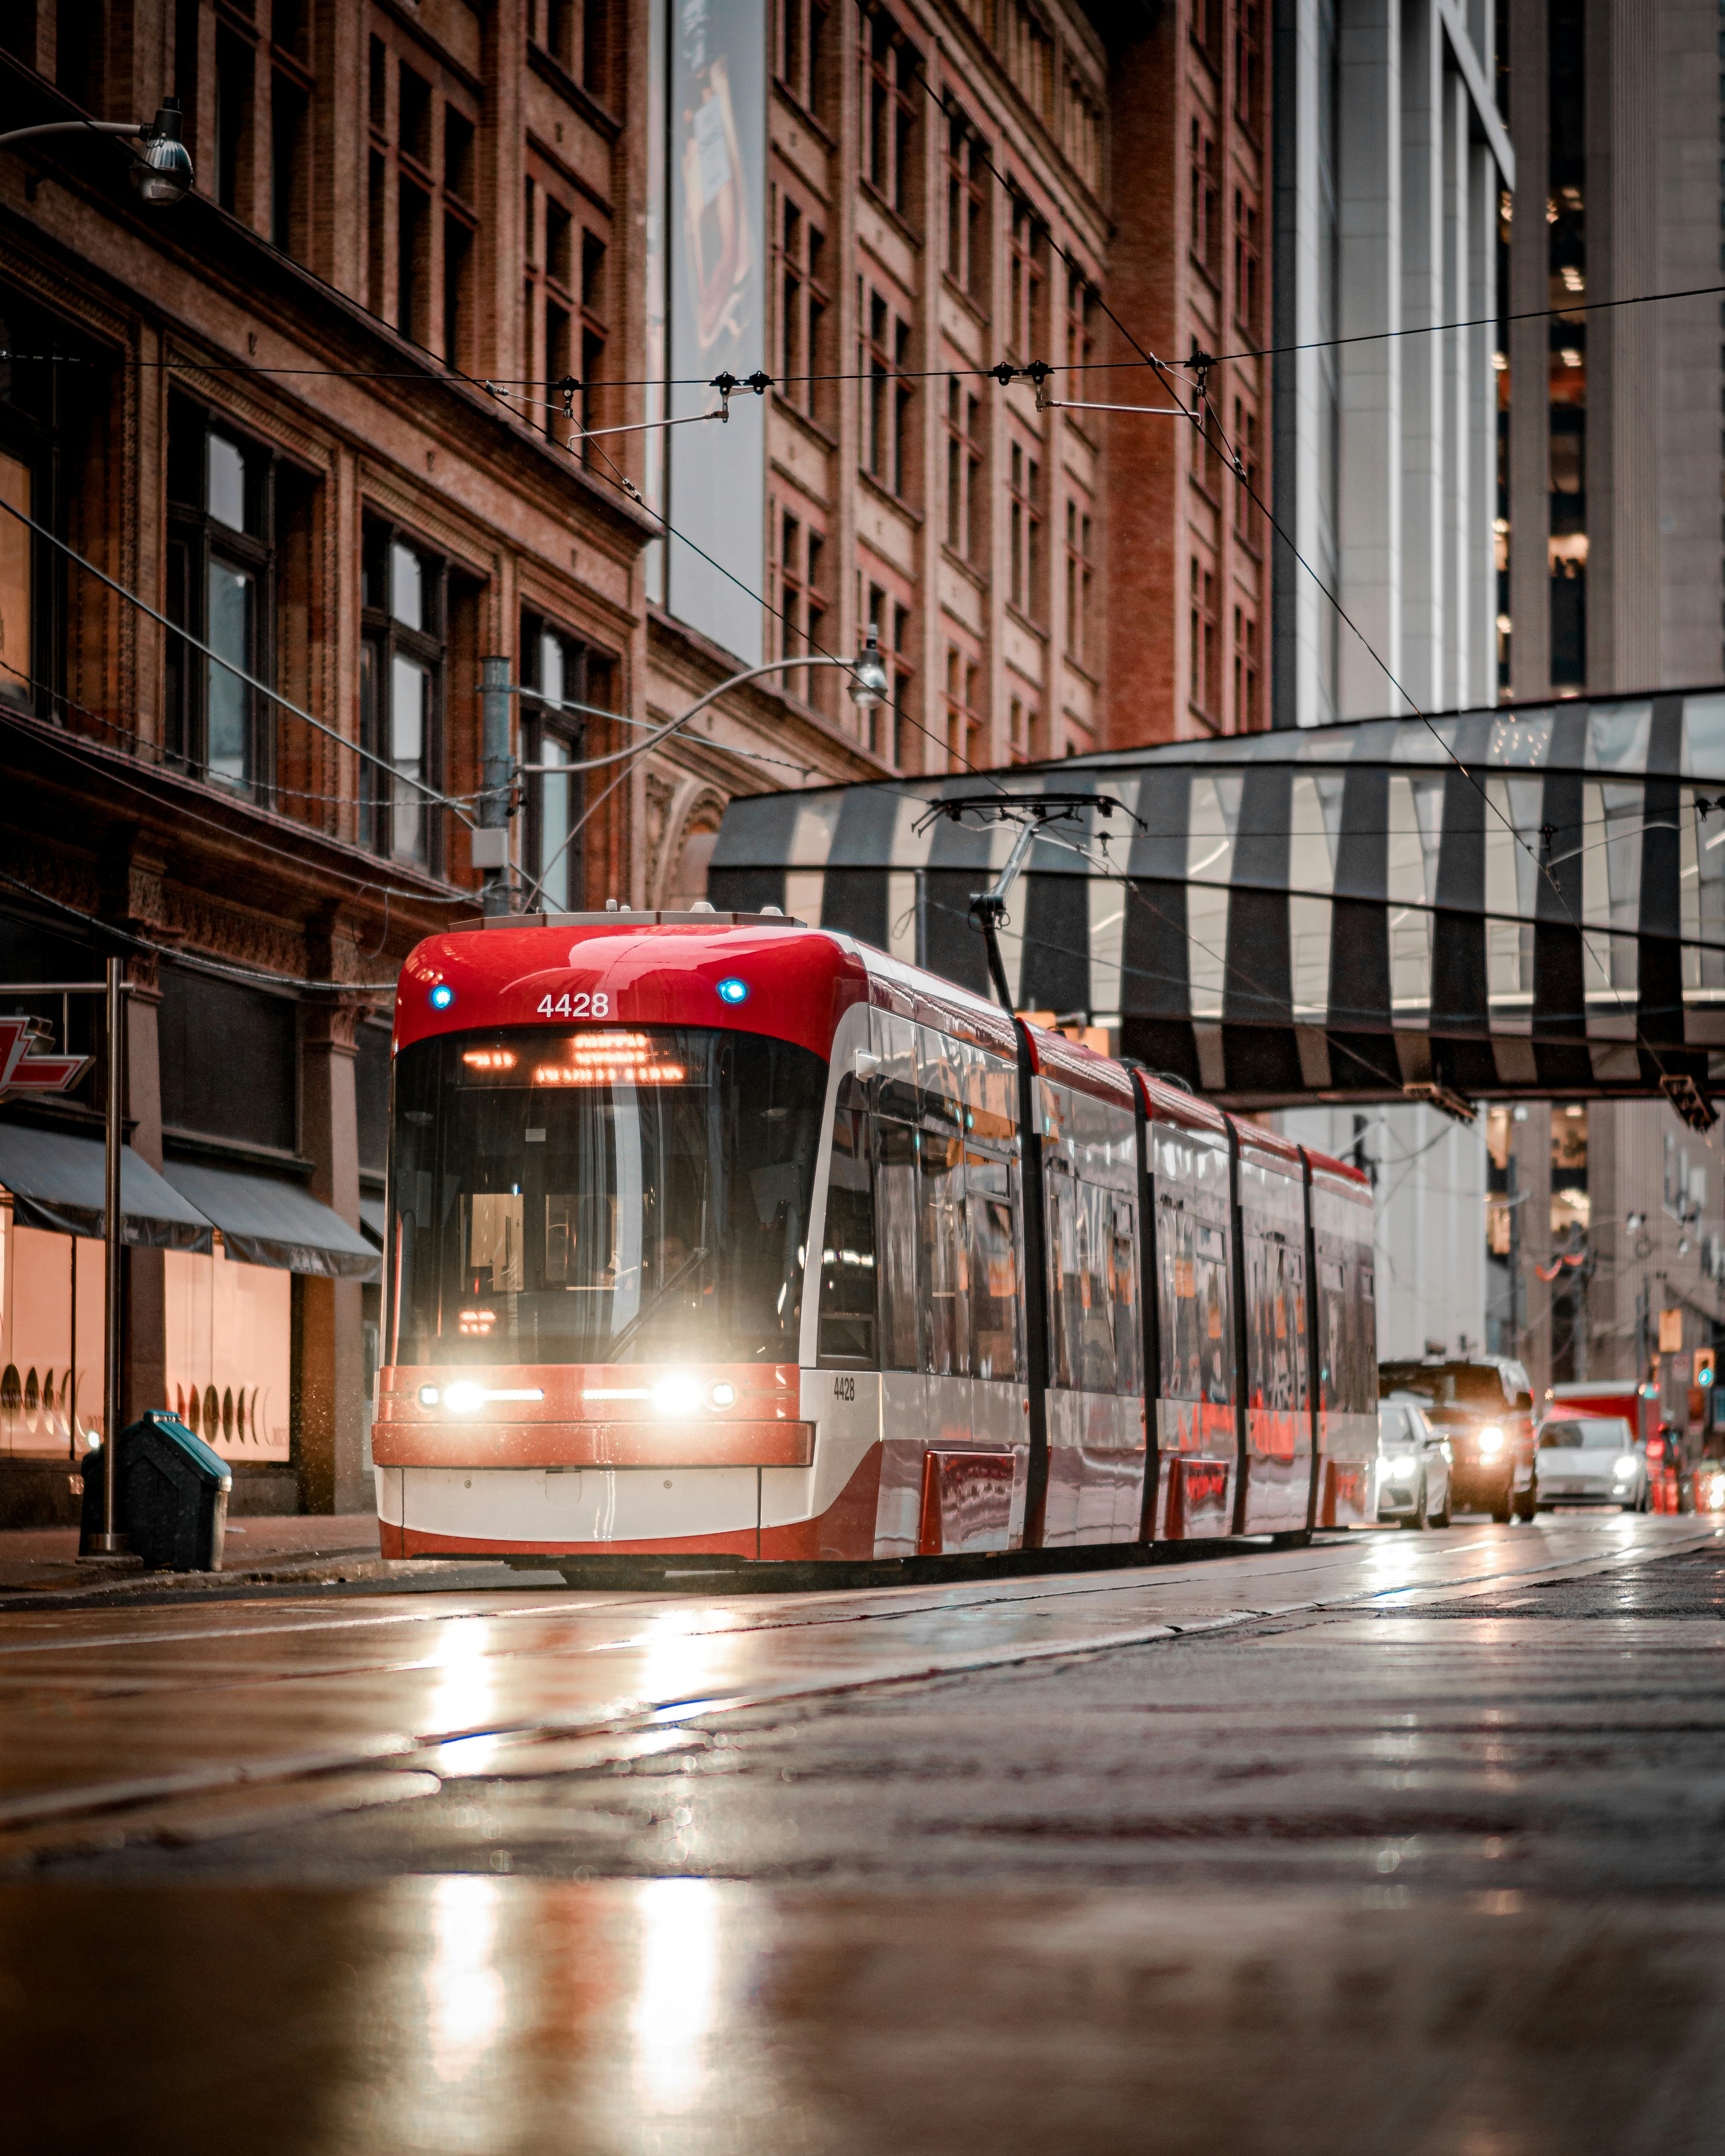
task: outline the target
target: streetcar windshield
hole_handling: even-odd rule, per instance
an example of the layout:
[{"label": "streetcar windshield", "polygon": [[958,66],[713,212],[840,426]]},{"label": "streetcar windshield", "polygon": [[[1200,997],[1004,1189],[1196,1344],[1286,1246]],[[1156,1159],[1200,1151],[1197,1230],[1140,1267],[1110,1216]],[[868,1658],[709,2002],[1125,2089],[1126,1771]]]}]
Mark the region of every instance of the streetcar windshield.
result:
[{"label": "streetcar windshield", "polygon": [[547,1363],[797,1360],[808,1215],[828,1072],[821,1058],[793,1045],[726,1030],[606,1027],[569,1033],[520,1028],[443,1037],[405,1049],[396,1057],[391,1159],[392,1361],[404,1364],[470,1363]]}]

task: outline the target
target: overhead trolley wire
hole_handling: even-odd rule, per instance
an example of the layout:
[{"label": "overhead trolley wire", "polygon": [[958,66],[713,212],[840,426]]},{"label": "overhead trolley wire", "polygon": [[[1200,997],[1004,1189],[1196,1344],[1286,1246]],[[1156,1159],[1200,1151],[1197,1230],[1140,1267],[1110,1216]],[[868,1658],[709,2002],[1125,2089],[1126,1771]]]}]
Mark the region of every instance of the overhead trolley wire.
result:
[{"label": "overhead trolley wire", "polygon": [[[564,377],[472,377],[427,354],[429,366],[413,369],[325,367],[242,362],[13,351],[0,347],[0,362],[82,364],[131,369],[295,378],[416,382],[434,386],[459,385],[484,391],[559,388]],[[1694,297],[1725,296],[1725,283],[1603,300],[1583,300],[1540,309],[1414,325],[1271,346],[1244,347],[1212,356],[1215,363],[1278,357],[1532,321],[1564,320],[1577,315],[1662,304]],[[802,371],[769,377],[768,387],[870,380],[873,370]],[[889,379],[908,380],[992,376],[998,371],[993,366],[950,366],[918,370],[888,368]],[[606,381],[595,386],[619,390],[663,387],[699,388],[713,386],[706,377],[655,377]],[[1065,372],[1105,372],[1140,367],[1150,362],[1142,359],[1055,362],[1050,371]],[[1096,290],[1091,274],[1062,250],[1062,257]],[[999,168],[983,160],[999,178]]]}]

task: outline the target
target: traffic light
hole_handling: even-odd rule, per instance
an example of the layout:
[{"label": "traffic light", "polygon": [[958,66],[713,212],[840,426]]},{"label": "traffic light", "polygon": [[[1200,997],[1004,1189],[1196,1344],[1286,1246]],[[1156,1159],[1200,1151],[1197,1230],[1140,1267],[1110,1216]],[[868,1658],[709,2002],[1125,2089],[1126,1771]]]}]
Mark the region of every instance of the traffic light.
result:
[{"label": "traffic light", "polygon": [[1712,1387],[1715,1380],[1715,1351],[1710,1348],[1700,1348],[1694,1352],[1694,1382],[1698,1387],[1705,1389]]}]

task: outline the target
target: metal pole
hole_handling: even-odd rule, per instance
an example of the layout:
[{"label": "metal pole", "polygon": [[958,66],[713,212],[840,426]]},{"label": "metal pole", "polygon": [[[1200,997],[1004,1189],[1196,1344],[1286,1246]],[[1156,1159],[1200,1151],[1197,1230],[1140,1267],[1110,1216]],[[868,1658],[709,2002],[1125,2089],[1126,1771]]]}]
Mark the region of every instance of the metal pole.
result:
[{"label": "metal pole", "polygon": [[505,834],[501,860],[495,853],[485,854],[482,912],[487,916],[506,915],[511,910],[507,850],[511,786],[514,779],[511,756],[510,662],[506,657],[485,657],[482,661],[482,794],[480,808],[480,829],[485,832],[500,831]]},{"label": "metal pole", "polygon": [[1522,1358],[1520,1311],[1521,1292],[1521,1240],[1517,1187],[1517,1178],[1512,1124],[1506,1166],[1506,1188],[1510,1228],[1509,1269],[1510,1306],[1510,1331],[1509,1355],[1516,1360]]},{"label": "metal pole", "polygon": [[105,1328],[103,1437],[105,1450],[101,1532],[93,1539],[92,1555],[116,1555],[124,1552],[126,1543],[116,1527],[121,1365],[121,1183],[124,1032],[121,959],[111,956],[106,962],[106,1019],[107,1076],[105,1168]]}]

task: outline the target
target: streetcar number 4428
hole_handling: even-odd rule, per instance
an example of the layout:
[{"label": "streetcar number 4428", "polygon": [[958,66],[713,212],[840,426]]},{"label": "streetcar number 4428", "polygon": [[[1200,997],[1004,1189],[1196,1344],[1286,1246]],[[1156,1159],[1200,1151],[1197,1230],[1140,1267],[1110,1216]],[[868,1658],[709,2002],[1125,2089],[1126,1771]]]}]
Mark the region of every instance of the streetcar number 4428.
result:
[{"label": "streetcar number 4428", "polygon": [[555,998],[547,993],[537,1005],[538,1014],[544,1016],[583,1018],[607,1018],[610,1015],[608,994],[603,992],[589,993],[583,992],[572,994],[567,993]]}]

